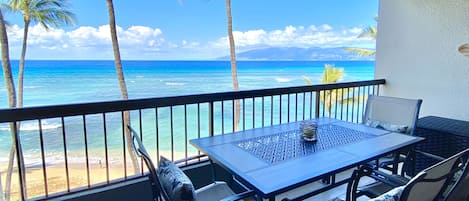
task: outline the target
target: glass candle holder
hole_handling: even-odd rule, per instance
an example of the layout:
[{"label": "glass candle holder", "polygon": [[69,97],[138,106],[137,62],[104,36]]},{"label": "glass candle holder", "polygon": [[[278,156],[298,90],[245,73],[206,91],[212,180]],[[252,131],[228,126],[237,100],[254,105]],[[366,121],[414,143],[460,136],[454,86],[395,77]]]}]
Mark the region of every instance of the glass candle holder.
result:
[{"label": "glass candle holder", "polygon": [[317,128],[318,126],[316,122],[310,121],[304,121],[300,123],[300,132],[302,132],[302,136],[304,140],[309,141],[316,141],[317,139]]}]

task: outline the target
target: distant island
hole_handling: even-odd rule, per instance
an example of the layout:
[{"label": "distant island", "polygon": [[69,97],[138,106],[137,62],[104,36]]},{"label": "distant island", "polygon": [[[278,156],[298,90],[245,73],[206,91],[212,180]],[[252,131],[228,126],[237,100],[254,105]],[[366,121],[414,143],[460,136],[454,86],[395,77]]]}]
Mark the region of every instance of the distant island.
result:
[{"label": "distant island", "polygon": [[[237,59],[240,60],[337,60],[349,60],[374,60],[374,57],[362,57],[356,55],[358,54],[351,52],[344,51],[344,47],[325,48],[315,47],[308,48],[290,47],[271,47],[267,48],[253,50],[237,53]],[[229,56],[230,55],[217,58],[215,59],[219,60],[229,60]]]}]

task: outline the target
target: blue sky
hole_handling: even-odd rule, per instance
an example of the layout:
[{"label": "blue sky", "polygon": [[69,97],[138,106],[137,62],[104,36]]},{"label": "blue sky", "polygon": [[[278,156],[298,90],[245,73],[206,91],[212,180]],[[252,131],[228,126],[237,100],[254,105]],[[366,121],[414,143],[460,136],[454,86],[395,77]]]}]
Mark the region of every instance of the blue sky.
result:
[{"label": "blue sky", "polygon": [[[378,12],[378,0],[297,0],[291,1],[269,0],[232,0],[233,27],[238,52],[269,47],[332,47],[353,46],[372,47],[375,43],[369,39],[357,39],[356,37],[363,28],[375,24],[374,18]],[[226,36],[226,14],[225,1],[221,0],[141,0],[137,1],[121,0],[115,0],[116,21],[119,28],[119,39],[121,44],[122,58],[127,59],[139,59],[154,60],[161,59],[180,60],[203,60],[221,57],[229,54]],[[112,59],[113,55],[109,36],[107,8],[105,0],[76,0],[71,2],[73,11],[77,18],[77,25],[69,27],[55,28],[47,32],[39,26],[32,25],[28,42],[28,48],[27,58],[32,59]],[[23,26],[21,16],[7,13],[6,17],[10,24],[9,33],[11,57],[14,59],[19,57]]]}]

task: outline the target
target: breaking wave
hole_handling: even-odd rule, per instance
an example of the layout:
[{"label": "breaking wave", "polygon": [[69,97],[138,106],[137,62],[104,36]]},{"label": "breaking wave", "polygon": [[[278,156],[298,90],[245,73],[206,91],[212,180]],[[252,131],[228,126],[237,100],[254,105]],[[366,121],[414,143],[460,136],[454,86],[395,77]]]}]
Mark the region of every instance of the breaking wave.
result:
[{"label": "breaking wave", "polygon": [[174,82],[165,82],[165,85],[170,86],[184,86],[185,84],[186,83]]},{"label": "breaking wave", "polygon": [[[26,123],[21,123],[21,125],[20,130],[25,131],[32,131],[39,130],[39,124],[36,122],[28,122]],[[44,121],[42,121],[42,130],[49,130],[61,128],[61,124],[57,123],[51,123]],[[0,125],[0,131],[9,131],[10,129],[9,124],[4,124]]]},{"label": "breaking wave", "polygon": [[276,81],[280,83],[292,82],[291,81],[291,79],[285,78],[280,78],[282,77],[278,78],[275,78]]}]

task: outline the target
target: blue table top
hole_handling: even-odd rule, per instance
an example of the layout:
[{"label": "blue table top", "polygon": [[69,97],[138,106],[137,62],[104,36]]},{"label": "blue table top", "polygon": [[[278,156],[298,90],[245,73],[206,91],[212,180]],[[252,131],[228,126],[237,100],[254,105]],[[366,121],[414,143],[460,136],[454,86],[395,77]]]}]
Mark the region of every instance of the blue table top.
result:
[{"label": "blue table top", "polygon": [[237,132],[228,134],[191,140],[191,144],[236,176],[264,197],[269,197],[300,186],[308,182],[318,180],[331,173],[347,169],[369,160],[417,143],[423,140],[423,138],[390,132],[357,124],[326,118],[315,119],[318,123],[318,142],[301,141],[299,129],[299,122],[277,125]]}]

